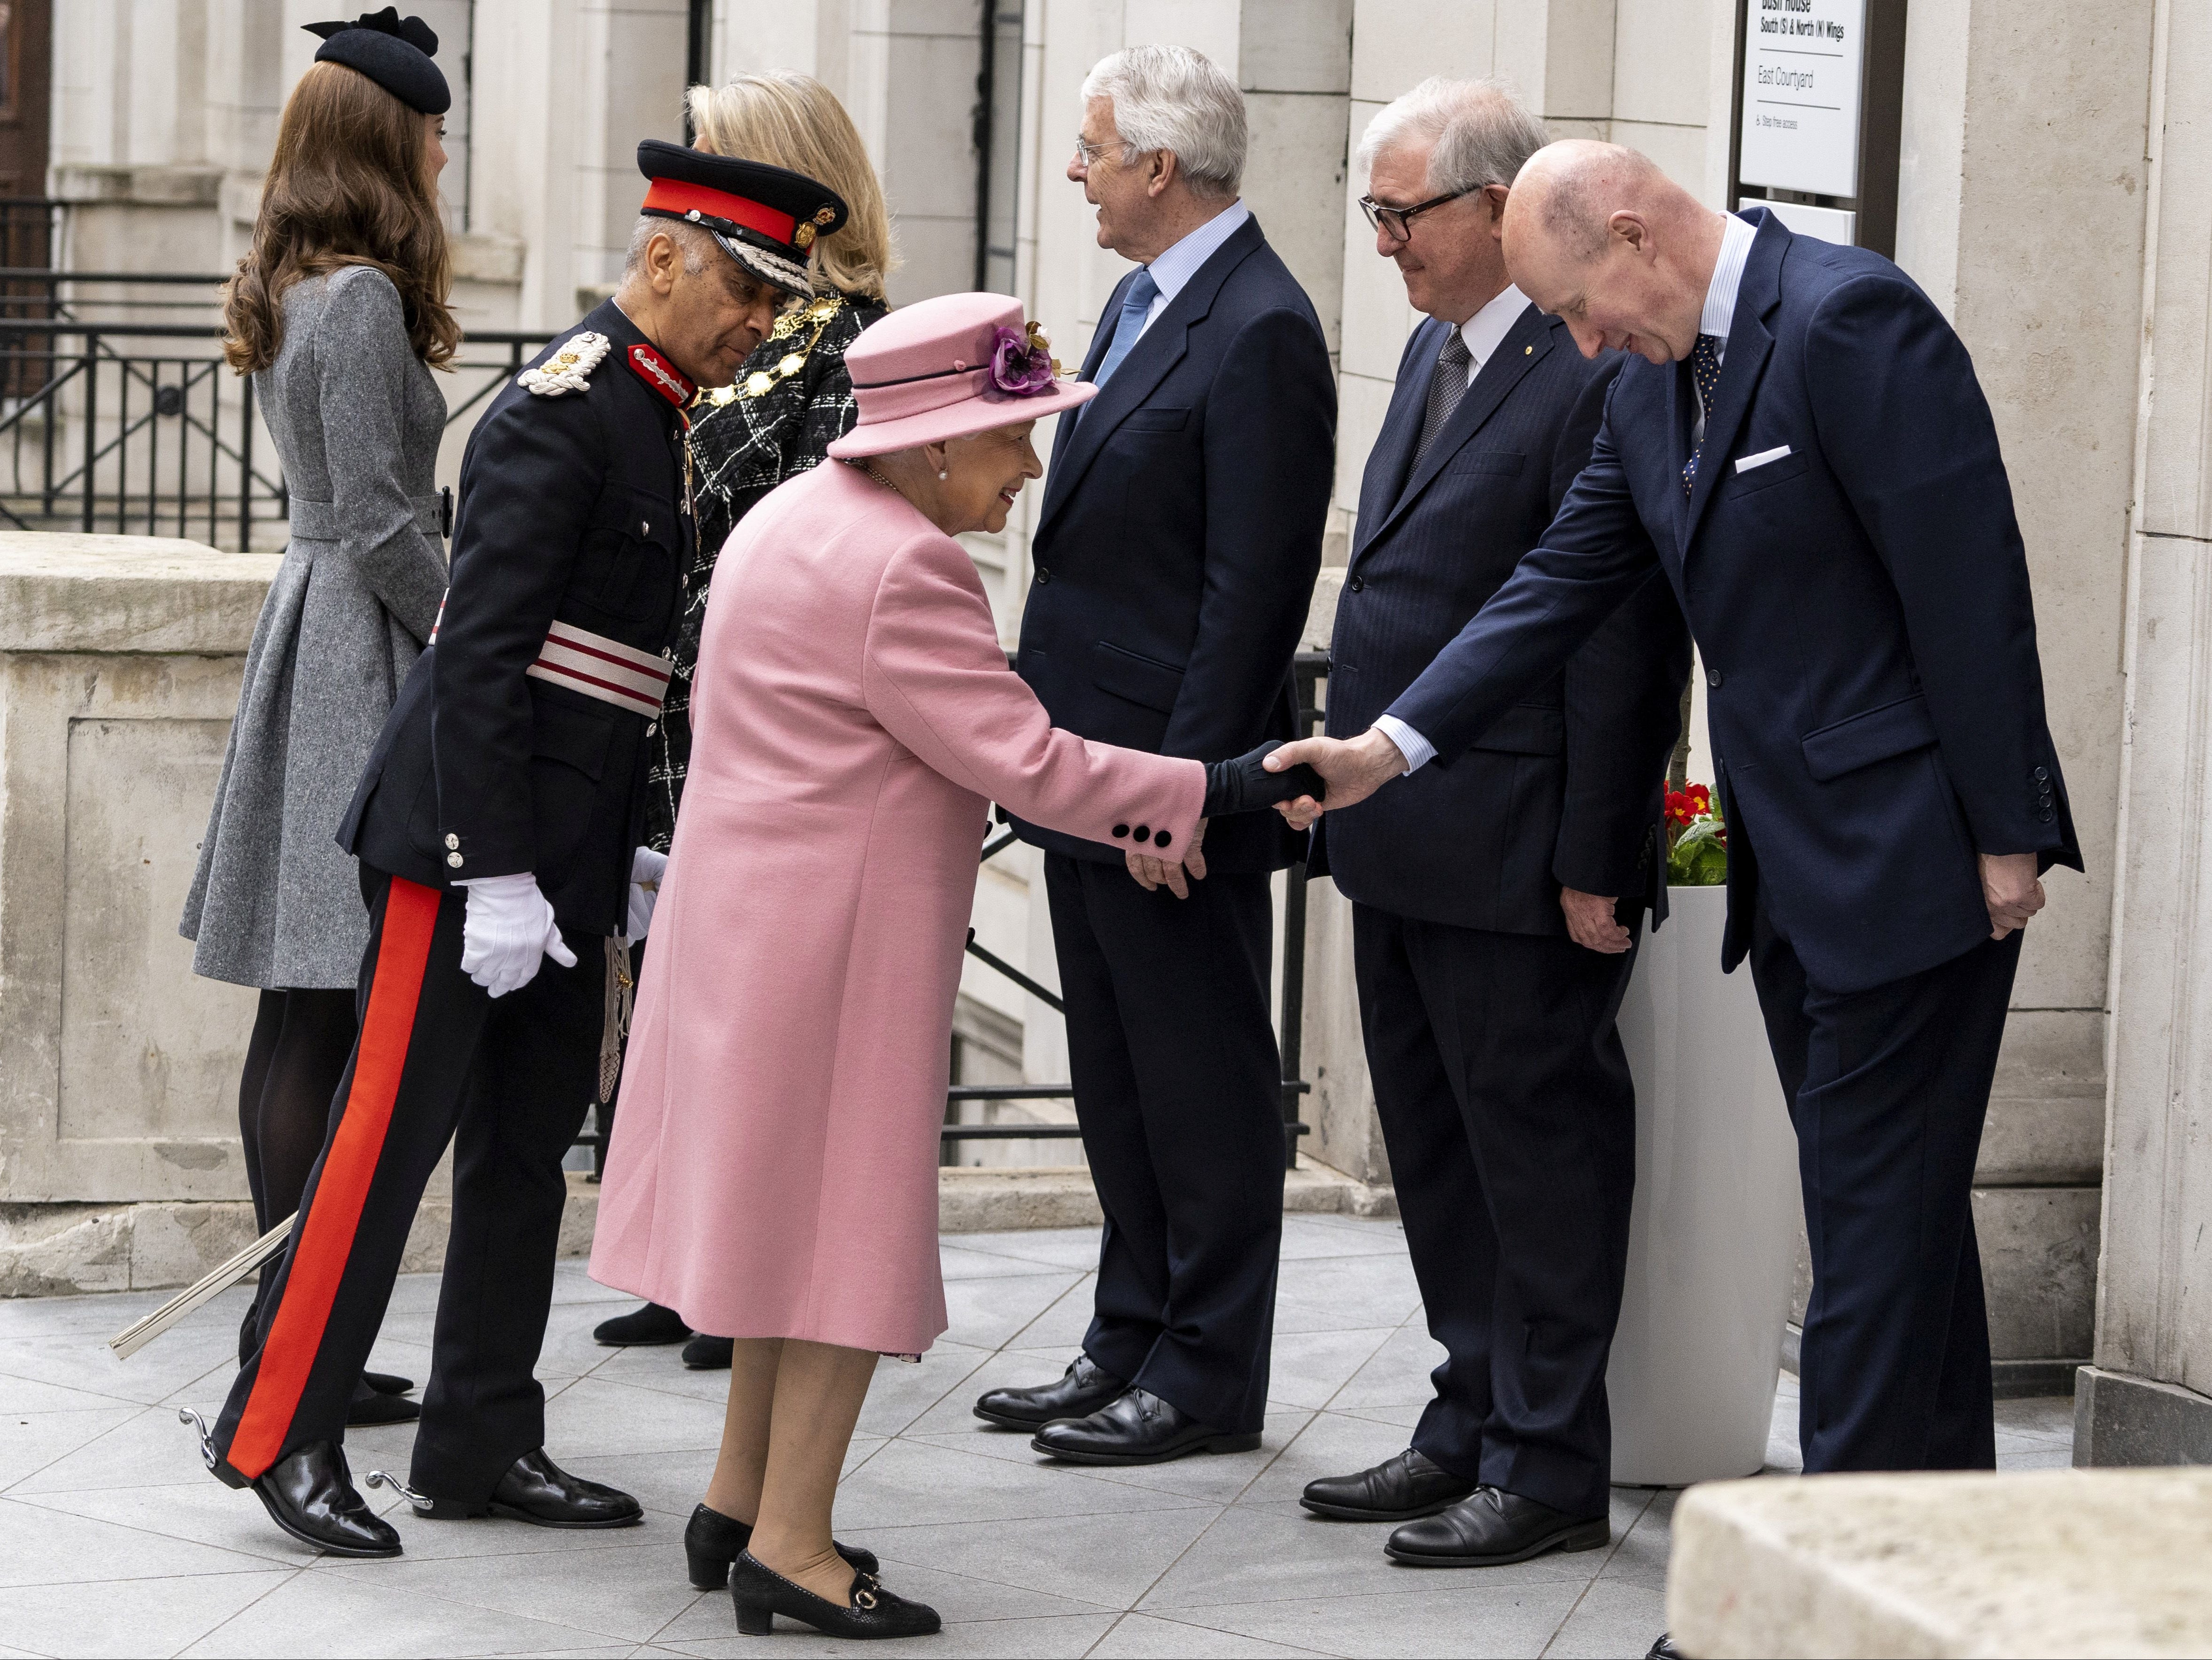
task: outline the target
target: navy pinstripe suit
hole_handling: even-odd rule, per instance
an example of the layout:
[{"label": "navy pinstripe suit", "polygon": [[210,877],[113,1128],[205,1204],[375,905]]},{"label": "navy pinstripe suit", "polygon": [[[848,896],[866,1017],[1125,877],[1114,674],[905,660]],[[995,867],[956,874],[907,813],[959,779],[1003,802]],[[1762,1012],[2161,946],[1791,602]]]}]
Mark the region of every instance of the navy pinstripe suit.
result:
[{"label": "navy pinstripe suit", "polygon": [[[1575,655],[1480,738],[1316,826],[1316,862],[1354,903],[1355,964],[1370,1069],[1430,1330],[1449,1352],[1413,1444],[1443,1468],[1584,1517],[1605,1512],[1610,1444],[1603,1383],[1625,1268],[1634,1151],[1633,1089],[1613,1021],[1634,954],[1607,957],[1567,938],[1560,889],[1616,897],[1632,929],[1649,900],[1663,896],[1653,846],[1663,775],[1690,664],[1688,635],[1670,588],[1652,581]],[[1447,324],[1425,322],[1407,344],[1389,410],[1363,479],[1358,529],[1333,641],[1327,724],[1331,736],[1357,736],[1404,691],[1535,545],[1587,458],[1620,359],[1583,360],[1562,324],[1528,307],[1491,355],[1417,466],[1412,465]]]}]

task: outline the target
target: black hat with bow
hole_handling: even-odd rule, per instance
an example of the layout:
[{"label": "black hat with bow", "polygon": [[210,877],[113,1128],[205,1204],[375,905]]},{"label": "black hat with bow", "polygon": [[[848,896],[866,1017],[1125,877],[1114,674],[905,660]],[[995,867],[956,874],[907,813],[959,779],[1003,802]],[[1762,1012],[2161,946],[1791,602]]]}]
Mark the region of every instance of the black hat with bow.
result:
[{"label": "black hat with bow", "polygon": [[413,109],[425,115],[443,115],[451,106],[451,93],[445,76],[432,60],[439,44],[435,33],[419,17],[399,18],[396,6],[386,6],[378,12],[362,14],[357,20],[311,23],[302,27],[324,39],[314,61],[337,63],[362,73]]}]

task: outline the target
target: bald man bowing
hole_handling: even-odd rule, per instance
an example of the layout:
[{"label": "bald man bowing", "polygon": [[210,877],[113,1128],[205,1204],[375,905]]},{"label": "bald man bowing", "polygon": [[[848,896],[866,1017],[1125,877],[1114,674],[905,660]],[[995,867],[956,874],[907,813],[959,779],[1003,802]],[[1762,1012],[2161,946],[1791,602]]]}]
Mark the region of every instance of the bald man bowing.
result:
[{"label": "bald man bowing", "polygon": [[[1505,206],[1504,256],[1516,284],[1569,327],[1583,352],[1629,351],[1590,457],[1538,548],[1387,712],[1446,758],[1462,752],[1661,566],[1680,596],[1704,659],[1720,798],[1732,830],[1724,970],[1748,958],[1797,1134],[1814,1280],[1802,1346],[1802,1443],[1806,1472],[1993,1467],[1990,1346],[1968,1194],[2024,925],[2043,906],[2042,870],[2082,866],[2045,717],[2027,568],[1996,432],[1966,350],[1934,304],[1887,258],[1793,234],[1765,209],[1735,217],[1707,210],[1632,150],[1575,141],[1544,149],[1521,172]],[[1398,745],[1374,729],[1352,740],[1307,739],[1270,759],[1312,762],[1329,781],[1328,812],[1358,801],[1406,769]]]}]

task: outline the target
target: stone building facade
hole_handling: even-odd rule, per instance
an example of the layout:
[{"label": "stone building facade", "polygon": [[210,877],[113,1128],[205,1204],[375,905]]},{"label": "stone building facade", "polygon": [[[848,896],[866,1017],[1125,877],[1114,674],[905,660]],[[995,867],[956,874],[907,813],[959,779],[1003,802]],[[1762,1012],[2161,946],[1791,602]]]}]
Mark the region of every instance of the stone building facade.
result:
[{"label": "stone building facade", "polygon": [[[1905,20],[1896,256],[1960,327],[1996,410],[2033,569],[2051,715],[2091,869],[2052,880],[2051,913],[2032,928],[1982,1161],[1978,1206],[2001,1354],[2030,1377],[2094,1355],[2081,1386],[2084,1456],[2106,1462],[2212,1454],[2212,960],[2206,758],[2212,749],[2212,14],[2172,0],[1911,0]],[[781,65],[814,72],[846,99],[884,175],[905,259],[895,300],[988,283],[1014,291],[1077,352],[1121,271],[1064,173],[1086,68],[1125,43],[1176,40],[1207,52],[1248,89],[1254,141],[1244,194],[1322,313],[1340,371],[1341,424],[1328,563],[1340,567],[1363,458],[1378,427],[1411,313],[1356,208],[1347,157],[1377,108],[1429,73],[1498,75],[1516,85],[1560,135],[1596,135],[1637,146],[1716,205],[1728,196],[1739,0],[413,0],[441,32],[458,92],[448,179],[465,319],[479,327],[555,328],[614,277],[639,189],[629,154],[639,137],[678,137],[686,77]],[[72,203],[66,257],[82,269],[220,271],[240,250],[284,93],[313,45],[296,27],[331,9],[327,0],[69,0],[53,9],[51,193]],[[1322,884],[1310,919],[1304,1054],[1311,1152],[1364,1180],[1388,1180],[1358,1050],[1344,914]],[[1065,1076],[1064,1049],[1046,1007],[978,968],[963,1008],[977,1053],[1006,1073]],[[994,860],[977,897],[978,929],[1005,955],[1050,982],[1050,940],[1021,849]],[[1008,638],[1019,625],[1033,490],[1004,536],[971,540]]]}]

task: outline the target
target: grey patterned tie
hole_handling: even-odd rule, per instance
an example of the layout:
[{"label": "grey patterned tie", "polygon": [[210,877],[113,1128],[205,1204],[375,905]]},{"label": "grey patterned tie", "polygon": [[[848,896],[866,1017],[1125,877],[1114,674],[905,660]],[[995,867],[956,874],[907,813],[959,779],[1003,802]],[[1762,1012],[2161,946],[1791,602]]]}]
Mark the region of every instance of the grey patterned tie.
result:
[{"label": "grey patterned tie", "polygon": [[1460,329],[1453,328],[1438,355],[1429,392],[1424,421],[1411,470],[1416,472],[1468,387],[1471,354]]}]

